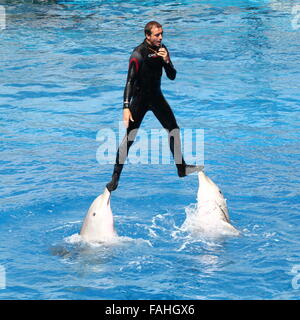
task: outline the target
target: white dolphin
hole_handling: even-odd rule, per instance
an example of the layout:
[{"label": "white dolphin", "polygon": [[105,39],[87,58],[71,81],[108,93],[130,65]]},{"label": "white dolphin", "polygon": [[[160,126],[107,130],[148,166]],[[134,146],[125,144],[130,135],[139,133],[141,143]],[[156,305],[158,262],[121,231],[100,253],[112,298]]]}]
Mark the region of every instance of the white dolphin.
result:
[{"label": "white dolphin", "polygon": [[231,225],[228,211],[226,201],[221,191],[215,183],[202,171],[198,173],[199,185],[197,196],[197,206],[193,209],[187,207],[187,218],[183,225],[183,229],[193,231],[204,233],[206,235],[210,236],[235,235],[240,235],[239,231]]},{"label": "white dolphin", "polygon": [[221,191],[217,185],[208,177],[207,177],[203,171],[198,173],[199,185],[197,196],[198,205],[197,206],[197,213],[198,221],[203,228],[212,232],[215,227],[215,231],[219,231],[223,234],[231,234],[238,235],[239,231],[231,225],[227,206],[226,201]]},{"label": "white dolphin", "polygon": [[111,208],[110,203],[110,192],[105,188],[104,192],[95,199],[91,205],[87,213],[82,226],[80,233],[80,235],[84,241],[91,242],[104,242],[112,240],[117,235],[114,229],[114,222]]}]

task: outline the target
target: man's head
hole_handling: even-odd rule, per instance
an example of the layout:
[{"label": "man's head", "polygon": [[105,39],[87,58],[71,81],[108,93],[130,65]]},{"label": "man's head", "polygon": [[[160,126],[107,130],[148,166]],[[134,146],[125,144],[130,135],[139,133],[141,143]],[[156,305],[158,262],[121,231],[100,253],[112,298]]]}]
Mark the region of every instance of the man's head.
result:
[{"label": "man's head", "polygon": [[162,40],[163,36],[163,32],[162,25],[155,21],[151,21],[147,23],[144,29],[145,34],[147,42],[151,45],[153,46],[160,47],[161,45]]}]

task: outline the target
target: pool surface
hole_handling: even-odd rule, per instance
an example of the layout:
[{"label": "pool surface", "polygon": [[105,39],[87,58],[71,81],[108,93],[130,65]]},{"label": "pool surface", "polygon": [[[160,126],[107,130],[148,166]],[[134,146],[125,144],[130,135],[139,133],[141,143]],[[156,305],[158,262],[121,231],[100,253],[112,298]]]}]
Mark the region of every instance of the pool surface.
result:
[{"label": "pool surface", "polygon": [[[9,1],[0,0],[6,14],[6,27],[0,31],[0,138],[0,299],[296,299],[300,297],[300,217],[299,213],[300,167],[299,125],[300,81],[299,71],[300,51],[300,1],[246,1],[241,0],[207,1]],[[181,229],[190,209],[195,206],[198,186],[197,175],[178,179],[174,164],[129,164],[124,168],[118,189],[113,193],[111,203],[119,240],[113,244],[86,245],[77,239],[85,215],[93,199],[102,192],[112,173],[113,165],[100,163],[96,156],[101,144],[96,138],[100,129],[107,128],[117,130],[122,114],[122,102],[129,56],[133,48],[143,41],[143,26],[153,18],[164,25],[164,42],[168,48],[177,71],[176,81],[170,81],[163,75],[162,89],[175,114],[180,128],[202,129],[204,133],[204,161],[206,174],[218,184],[226,198],[232,223],[242,234],[237,237],[206,237],[204,233],[195,235]],[[142,128],[161,128],[158,122],[150,112],[145,117]]]}]

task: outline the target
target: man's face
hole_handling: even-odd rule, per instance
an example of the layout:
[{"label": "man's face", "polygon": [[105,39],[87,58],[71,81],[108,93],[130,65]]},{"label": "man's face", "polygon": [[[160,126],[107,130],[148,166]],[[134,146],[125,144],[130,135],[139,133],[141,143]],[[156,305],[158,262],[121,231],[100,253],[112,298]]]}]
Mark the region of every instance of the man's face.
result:
[{"label": "man's face", "polygon": [[150,45],[158,47],[162,46],[161,45],[162,40],[163,36],[163,32],[162,28],[152,27],[151,31],[151,35],[146,35],[146,38],[150,44]]}]

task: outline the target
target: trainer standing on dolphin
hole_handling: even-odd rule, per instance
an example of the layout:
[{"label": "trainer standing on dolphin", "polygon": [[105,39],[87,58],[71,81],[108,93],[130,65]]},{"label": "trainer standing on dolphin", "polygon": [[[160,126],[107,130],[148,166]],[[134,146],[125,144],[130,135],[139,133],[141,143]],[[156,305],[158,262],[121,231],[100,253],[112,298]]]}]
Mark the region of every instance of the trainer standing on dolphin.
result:
[{"label": "trainer standing on dolphin", "polygon": [[168,78],[173,81],[176,76],[176,71],[171,61],[169,53],[166,47],[162,44],[163,34],[162,25],[155,21],[151,21],[144,28],[145,38],[142,44],[135,48],[130,58],[127,80],[124,92],[123,115],[124,123],[127,129],[126,134],[117,152],[112,179],[106,186],[110,192],[117,188],[119,180],[129,149],[134,141],[139,127],[147,111],[151,110],[164,128],[168,131],[170,149],[174,158],[179,178],[183,177],[191,173],[201,171],[204,166],[187,165],[184,160],[182,155],[180,141],[179,128],[172,110],[162,94],[160,86],[161,82],[162,70],[164,69]]}]

